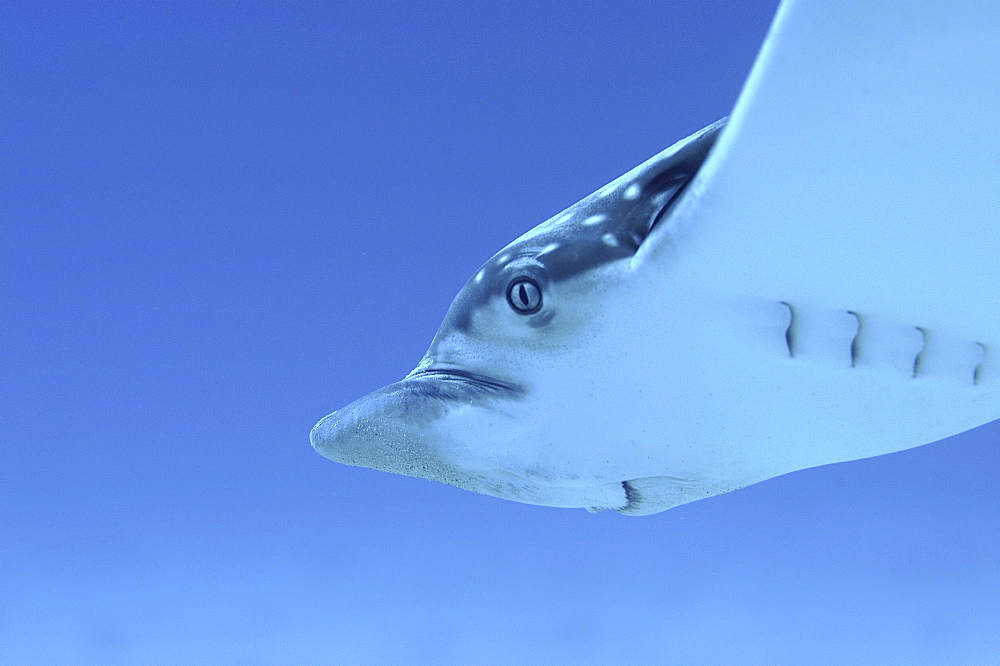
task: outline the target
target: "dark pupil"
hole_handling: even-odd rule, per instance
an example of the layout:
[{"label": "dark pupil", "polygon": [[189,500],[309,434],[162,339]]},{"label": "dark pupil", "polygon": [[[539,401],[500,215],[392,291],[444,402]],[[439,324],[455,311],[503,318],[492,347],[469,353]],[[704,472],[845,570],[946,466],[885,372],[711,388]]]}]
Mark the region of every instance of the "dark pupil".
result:
[{"label": "dark pupil", "polygon": [[507,299],[509,304],[513,309],[521,314],[532,314],[538,311],[541,306],[541,294],[540,289],[536,283],[531,279],[522,278],[513,281],[509,286],[507,292]]}]

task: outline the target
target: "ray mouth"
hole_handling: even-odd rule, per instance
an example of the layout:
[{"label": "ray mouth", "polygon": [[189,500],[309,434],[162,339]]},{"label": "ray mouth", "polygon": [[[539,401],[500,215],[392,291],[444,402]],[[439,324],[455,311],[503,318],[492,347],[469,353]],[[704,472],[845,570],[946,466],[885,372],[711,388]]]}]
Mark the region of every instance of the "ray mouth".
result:
[{"label": "ray mouth", "polygon": [[492,393],[516,396],[524,393],[523,387],[488,376],[463,370],[447,368],[427,368],[415,370],[406,376],[405,381],[424,381],[422,380],[462,384]]}]

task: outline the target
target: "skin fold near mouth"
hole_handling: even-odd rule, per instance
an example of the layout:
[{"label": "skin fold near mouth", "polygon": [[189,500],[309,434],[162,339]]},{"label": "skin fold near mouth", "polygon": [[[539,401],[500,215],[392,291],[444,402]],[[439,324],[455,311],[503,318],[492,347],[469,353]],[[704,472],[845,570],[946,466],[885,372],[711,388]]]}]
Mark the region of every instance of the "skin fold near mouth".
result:
[{"label": "skin fold near mouth", "polygon": [[524,393],[523,389],[513,384],[487,376],[459,369],[437,368],[432,367],[415,370],[406,376],[405,381],[431,379],[435,380],[461,382],[474,385],[478,387],[499,393],[506,393],[512,395],[519,395]]}]

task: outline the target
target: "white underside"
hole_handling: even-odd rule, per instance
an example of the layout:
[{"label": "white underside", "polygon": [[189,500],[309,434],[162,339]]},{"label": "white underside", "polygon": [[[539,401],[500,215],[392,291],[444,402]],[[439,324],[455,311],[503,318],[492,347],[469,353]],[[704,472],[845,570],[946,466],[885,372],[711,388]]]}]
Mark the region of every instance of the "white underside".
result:
[{"label": "white underside", "polygon": [[[531,479],[556,485],[549,496],[511,498],[560,506],[584,506],[596,489],[610,509],[620,498],[609,484],[632,479],[645,490],[649,512],[811,466],[877,455],[929,443],[1000,417],[1000,131],[995,126],[1000,103],[1000,3],[877,1],[786,2],[718,146],[667,223],[657,228],[633,261],[616,269],[632,273],[594,304],[595,334],[563,357],[539,360],[539,375],[529,378],[531,397],[503,426],[509,435],[492,448],[493,460]],[[793,312],[793,354],[785,340]],[[466,423],[458,429],[483,427],[488,440],[491,425]]]}]

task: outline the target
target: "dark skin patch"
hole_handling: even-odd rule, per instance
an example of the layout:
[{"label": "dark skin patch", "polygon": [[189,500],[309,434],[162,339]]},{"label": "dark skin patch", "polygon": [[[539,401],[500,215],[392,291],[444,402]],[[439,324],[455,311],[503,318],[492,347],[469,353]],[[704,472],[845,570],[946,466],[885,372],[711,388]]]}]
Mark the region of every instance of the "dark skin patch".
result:
[{"label": "dark skin patch", "polygon": [[[512,281],[522,277],[530,279],[539,286],[543,302],[547,285],[568,279],[606,264],[634,256],[653,228],[667,217],[684,189],[704,162],[725,124],[725,118],[687,139],[675,149],[650,160],[630,183],[639,186],[641,194],[636,199],[592,194],[559,215],[564,221],[545,228],[532,237],[506,247],[483,266],[481,280],[470,279],[456,297],[441,327],[442,331],[453,329],[469,332],[473,311],[489,302],[492,297],[505,295]],[[547,308],[541,307],[538,314],[525,316],[525,324],[538,328],[552,319],[531,319],[544,313]],[[582,222],[595,215],[605,215],[605,221],[588,225]],[[611,245],[603,240],[606,234],[612,234],[617,242]],[[509,258],[502,265],[499,260],[503,255]]]}]

